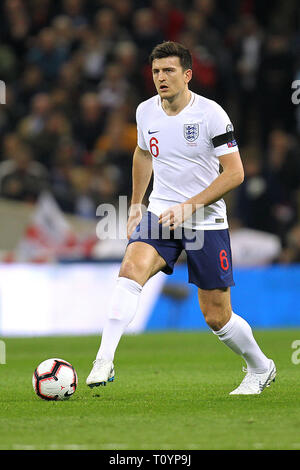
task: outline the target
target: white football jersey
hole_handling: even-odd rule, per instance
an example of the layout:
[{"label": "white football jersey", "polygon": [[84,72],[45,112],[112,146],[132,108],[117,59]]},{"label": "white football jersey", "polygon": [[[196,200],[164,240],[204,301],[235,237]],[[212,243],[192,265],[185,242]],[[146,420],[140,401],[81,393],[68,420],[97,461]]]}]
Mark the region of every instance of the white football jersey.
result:
[{"label": "white football jersey", "polygon": [[[233,127],[228,116],[221,106],[209,99],[191,92],[191,98],[188,104],[181,112],[174,116],[168,116],[162,107],[161,98],[157,95],[141,103],[137,108],[136,116],[138,135],[138,145],[142,150],[147,150],[151,153],[153,162],[153,189],[149,198],[148,210],[159,216],[165,210],[171,206],[185,201],[207,188],[219,174],[219,156],[237,151],[237,145],[233,135]],[[211,230],[228,228],[225,201],[221,199],[198,212],[198,216],[185,222],[184,226],[188,228]]]}]

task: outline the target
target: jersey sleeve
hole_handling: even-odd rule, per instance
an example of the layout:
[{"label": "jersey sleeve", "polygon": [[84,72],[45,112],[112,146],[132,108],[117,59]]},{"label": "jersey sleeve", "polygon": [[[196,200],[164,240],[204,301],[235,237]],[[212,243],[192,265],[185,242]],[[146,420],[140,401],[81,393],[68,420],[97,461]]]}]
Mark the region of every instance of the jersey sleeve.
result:
[{"label": "jersey sleeve", "polygon": [[219,157],[219,156],[237,151],[238,147],[234,134],[234,129],[229,117],[222,107],[216,103],[209,117],[208,122],[208,131],[214,150],[215,156]]},{"label": "jersey sleeve", "polygon": [[136,114],[137,132],[137,143],[139,147],[143,150],[148,150],[147,147],[143,134],[142,129],[141,109],[139,104],[138,108],[137,106]]}]

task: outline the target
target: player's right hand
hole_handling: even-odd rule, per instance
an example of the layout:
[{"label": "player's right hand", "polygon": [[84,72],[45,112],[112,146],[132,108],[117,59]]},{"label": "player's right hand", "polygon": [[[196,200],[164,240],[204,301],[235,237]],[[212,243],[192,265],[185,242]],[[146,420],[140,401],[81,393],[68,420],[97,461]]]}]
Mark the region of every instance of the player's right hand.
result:
[{"label": "player's right hand", "polygon": [[129,240],[133,232],[142,219],[142,209],[141,204],[135,204],[130,207],[129,212],[129,217],[127,223],[127,237]]}]

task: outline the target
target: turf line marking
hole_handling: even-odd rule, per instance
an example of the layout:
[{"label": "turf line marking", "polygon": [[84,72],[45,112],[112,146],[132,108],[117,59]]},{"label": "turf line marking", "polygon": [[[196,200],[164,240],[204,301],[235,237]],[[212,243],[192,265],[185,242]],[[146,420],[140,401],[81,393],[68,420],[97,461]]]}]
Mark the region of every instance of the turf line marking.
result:
[{"label": "turf line marking", "polygon": [[253,446],[255,449],[261,449],[263,447],[263,443],[254,443]]},{"label": "turf line marking", "polygon": [[[83,450],[87,447],[83,445],[73,444],[63,444],[65,445],[57,444],[50,444],[44,447],[49,450],[57,450],[61,449],[68,450]],[[39,449],[40,446],[29,445],[23,444],[13,444],[13,446],[12,446],[14,450],[35,450]]]},{"label": "turf line marking", "polygon": [[99,448],[106,449],[113,449],[117,450],[122,449],[127,449],[128,447],[128,445],[123,443],[104,443],[101,445],[99,445]]},{"label": "turf line marking", "polygon": [[36,447],[32,445],[15,444],[12,445],[13,450],[36,450]]}]

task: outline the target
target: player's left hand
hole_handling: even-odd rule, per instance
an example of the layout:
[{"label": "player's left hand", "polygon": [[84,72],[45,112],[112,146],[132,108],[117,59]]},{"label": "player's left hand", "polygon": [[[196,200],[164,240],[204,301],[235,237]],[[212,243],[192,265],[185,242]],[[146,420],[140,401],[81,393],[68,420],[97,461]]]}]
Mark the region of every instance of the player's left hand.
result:
[{"label": "player's left hand", "polygon": [[159,223],[164,227],[168,227],[172,230],[174,230],[181,224],[192,216],[193,212],[193,205],[188,203],[182,203],[170,207],[159,216]]}]

